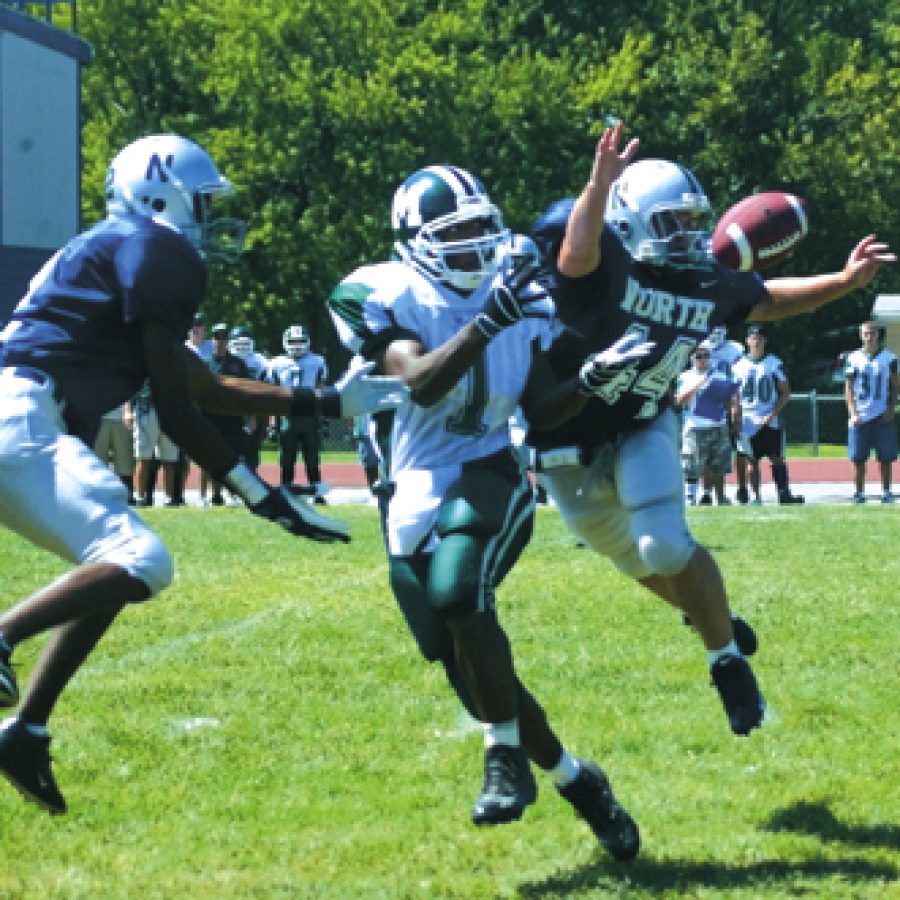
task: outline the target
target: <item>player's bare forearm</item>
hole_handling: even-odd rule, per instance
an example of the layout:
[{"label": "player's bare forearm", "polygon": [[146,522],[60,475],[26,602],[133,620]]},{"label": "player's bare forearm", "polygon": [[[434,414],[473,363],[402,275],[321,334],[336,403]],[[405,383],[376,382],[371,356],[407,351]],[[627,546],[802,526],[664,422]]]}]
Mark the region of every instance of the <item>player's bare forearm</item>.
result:
[{"label": "player's bare forearm", "polygon": [[841,271],[804,277],[791,277],[772,279],[765,282],[768,298],[756,306],[747,321],[770,321],[810,312],[855,290],[865,288],[871,282],[882,266],[895,263],[897,259],[888,244],[877,240],[873,233],[861,239],[851,252]]},{"label": "player's bare forearm", "polygon": [[600,265],[600,252],[599,243],[604,221],[604,214],[610,188],[637,152],[640,140],[632,139],[620,154],[619,148],[623,127],[621,120],[611,128],[605,129],[597,145],[590,178],[576,201],[566,228],[566,232],[559,252],[558,265],[560,272],[570,277],[584,276]]},{"label": "player's bare forearm", "polygon": [[788,277],[768,280],[765,284],[769,297],[754,307],[747,321],[752,322],[774,321],[811,312],[846,295],[852,288],[843,272],[836,272],[813,276],[792,278]]},{"label": "player's bare forearm", "polygon": [[255,415],[259,416],[288,415],[291,409],[292,393],[289,389],[263,381],[218,375],[210,371],[204,362],[193,352],[185,350],[192,399],[207,411],[224,415]]},{"label": "player's bare forearm", "polygon": [[386,374],[400,377],[410,390],[411,399],[417,404],[425,407],[433,405],[445,396],[483,355],[488,339],[471,321],[440,347],[427,352],[422,344],[414,340],[396,340],[389,345],[383,357],[382,368]]}]

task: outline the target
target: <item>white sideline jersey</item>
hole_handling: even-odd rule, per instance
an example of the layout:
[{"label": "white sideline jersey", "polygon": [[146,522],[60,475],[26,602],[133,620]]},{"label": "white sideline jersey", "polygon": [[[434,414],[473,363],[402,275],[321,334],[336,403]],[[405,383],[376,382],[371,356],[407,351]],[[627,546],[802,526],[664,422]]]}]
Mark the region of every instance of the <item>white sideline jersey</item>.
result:
[{"label": "white sideline jersey", "polygon": [[302,387],[315,388],[325,383],[328,377],[328,372],[326,362],[322,356],[310,351],[298,358],[294,358],[287,355],[280,355],[274,358],[269,362],[266,376],[267,381],[288,388],[295,388]]},{"label": "white sideline jersey", "polygon": [[858,416],[863,423],[872,420],[886,413],[891,380],[898,370],[898,358],[891,350],[883,349],[874,356],[870,356],[861,348],[848,353],[844,371],[845,378],[851,381]]},{"label": "white sideline jersey", "polygon": [[[509,419],[515,411],[529,375],[534,340],[546,351],[554,335],[553,304],[548,300],[533,306],[533,314],[494,336],[481,357],[458,383],[434,405],[424,408],[409,400],[396,411],[391,442],[391,476],[405,470],[430,470],[459,464],[491,454],[510,445]],[[482,308],[492,282],[487,280],[469,296],[463,296],[398,260],[358,268],[340,283],[328,300],[329,309],[343,344],[353,352],[366,354],[372,347],[374,356],[394,338],[418,340],[428,352],[442,345],[475,317]]]},{"label": "white sideline jersey", "polygon": [[[743,357],[735,363],[732,369],[734,380],[740,384],[739,394],[741,403],[742,415],[745,425],[753,424],[757,431],[762,422],[778,401],[778,384],[786,380],[783,368],[783,363],[777,356],[767,355],[760,360],[754,360],[748,356]],[[780,427],[780,417],[775,417],[770,423],[771,427]]]}]

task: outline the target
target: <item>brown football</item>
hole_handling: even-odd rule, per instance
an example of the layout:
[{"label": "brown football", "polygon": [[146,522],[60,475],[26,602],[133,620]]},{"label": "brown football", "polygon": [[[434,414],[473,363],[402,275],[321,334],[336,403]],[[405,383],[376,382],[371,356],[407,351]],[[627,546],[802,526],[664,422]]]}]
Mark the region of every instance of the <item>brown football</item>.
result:
[{"label": "brown football", "polygon": [[712,252],[721,263],[740,270],[762,270],[782,260],[789,255],[808,232],[808,219],[805,201],[793,194],[773,191],[751,195],[741,200],[724,213],[718,222],[712,236]]}]

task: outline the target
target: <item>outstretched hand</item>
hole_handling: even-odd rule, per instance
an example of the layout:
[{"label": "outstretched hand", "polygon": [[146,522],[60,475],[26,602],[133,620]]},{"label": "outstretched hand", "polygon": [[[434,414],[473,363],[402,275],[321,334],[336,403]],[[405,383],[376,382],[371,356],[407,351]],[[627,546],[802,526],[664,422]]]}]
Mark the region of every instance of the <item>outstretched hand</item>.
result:
[{"label": "outstretched hand", "polygon": [[590,181],[606,190],[618,178],[636,155],[640,142],[638,138],[632,138],[620,153],[619,146],[622,138],[623,126],[622,120],[617,120],[614,126],[605,128],[597,145]]},{"label": "outstretched hand", "polygon": [[844,268],[844,272],[847,276],[852,289],[864,288],[870,283],[883,265],[895,263],[897,259],[896,253],[892,252],[888,244],[877,240],[876,235],[870,234],[863,238],[852,250]]}]

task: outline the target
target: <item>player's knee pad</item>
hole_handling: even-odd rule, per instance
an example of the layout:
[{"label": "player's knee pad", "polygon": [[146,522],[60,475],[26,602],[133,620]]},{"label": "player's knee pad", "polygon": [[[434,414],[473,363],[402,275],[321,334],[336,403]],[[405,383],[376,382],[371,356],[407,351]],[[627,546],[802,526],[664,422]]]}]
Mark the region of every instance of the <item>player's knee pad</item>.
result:
[{"label": "player's knee pad", "polygon": [[491,583],[486,570],[487,561],[483,541],[477,536],[464,533],[453,533],[443,537],[433,554],[427,585],[427,598],[430,608],[443,620],[465,616],[491,607],[493,600]]},{"label": "player's knee pad", "polygon": [[174,576],[174,564],[171,554],[158,536],[145,527],[130,529],[114,543],[109,543],[90,561],[100,561],[121,566],[129,575],[145,583],[149,591],[148,599],[164,590],[171,582]]},{"label": "player's knee pad", "polygon": [[672,576],[682,572],[697,547],[685,523],[681,498],[657,503],[634,511],[632,517],[632,532],[637,553],[647,570],[646,575]]}]

